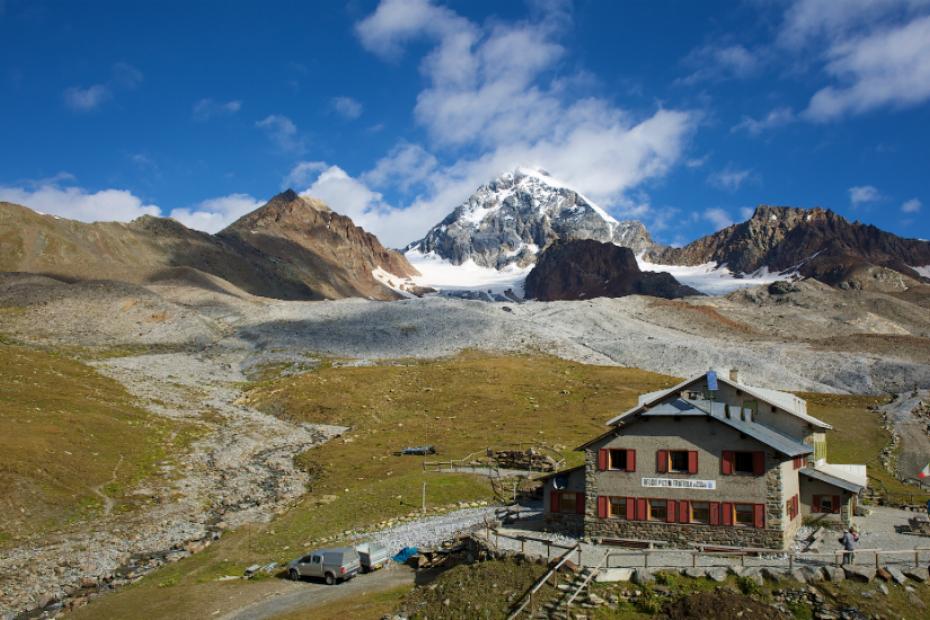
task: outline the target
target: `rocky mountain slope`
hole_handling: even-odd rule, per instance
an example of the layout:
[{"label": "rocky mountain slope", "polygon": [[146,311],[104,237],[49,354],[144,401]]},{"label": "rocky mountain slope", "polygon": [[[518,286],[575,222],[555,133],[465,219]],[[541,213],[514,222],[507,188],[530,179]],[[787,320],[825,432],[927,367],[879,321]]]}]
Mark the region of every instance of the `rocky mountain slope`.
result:
[{"label": "rocky mountain slope", "polygon": [[384,248],[374,236],[353,225],[350,219],[334,213],[321,203],[287,191],[217,235],[191,230],[174,220],[145,216],[128,223],[100,222],[90,224],[42,215],[20,205],[0,202],[0,271],[38,273],[76,280],[106,279],[137,283],[177,280],[195,281],[200,285],[280,299],[307,300],[358,296],[386,300],[402,296],[381,283],[372,273],[379,268],[402,279],[416,272],[401,254]]},{"label": "rocky mountain slope", "polygon": [[734,272],[748,274],[765,267],[772,272],[795,271],[800,275],[845,288],[873,288],[883,290],[903,290],[921,277],[912,267],[930,265],[930,243],[914,239],[905,239],[872,226],[849,221],[832,211],[820,208],[806,209],[762,205],[757,208],[749,220],[731,226],[679,248],[651,248],[645,256],[649,262],[672,265],[698,265],[713,262],[726,266]]},{"label": "rocky mountain slope", "polygon": [[638,253],[651,246],[652,241],[644,226],[638,221],[617,221],[595,204],[576,191],[541,171],[521,168],[504,174],[487,184],[482,186],[420,240],[411,244],[406,250],[426,254],[433,253],[457,265],[472,259],[479,266],[499,269],[512,265],[523,267],[535,262],[537,254],[557,239],[592,239],[628,247]]},{"label": "rocky mountain slope", "polygon": [[596,297],[619,297],[635,294],[646,295],[670,299],[702,294],[697,290],[681,284],[670,274],[662,272],[644,272],[640,270],[633,252],[628,248],[592,240],[556,241],[540,255],[535,266],[526,278],[525,287],[526,296],[541,301],[580,299],[590,299]]}]

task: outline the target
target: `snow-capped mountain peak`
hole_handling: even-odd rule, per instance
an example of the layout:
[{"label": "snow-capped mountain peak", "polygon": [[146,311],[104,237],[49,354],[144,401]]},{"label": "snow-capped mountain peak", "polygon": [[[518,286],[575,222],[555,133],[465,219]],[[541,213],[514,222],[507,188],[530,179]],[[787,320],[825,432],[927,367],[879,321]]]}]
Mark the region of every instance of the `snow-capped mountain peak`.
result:
[{"label": "snow-capped mountain peak", "polygon": [[431,229],[423,239],[408,246],[409,252],[425,255],[431,254],[457,265],[472,261],[478,266],[500,270],[510,267],[525,267],[534,263],[539,252],[557,239],[593,239],[629,247],[638,253],[651,246],[652,242],[643,225],[636,221],[619,222],[595,203],[567,184],[536,168],[520,167],[504,173],[478,189],[442,221]]}]

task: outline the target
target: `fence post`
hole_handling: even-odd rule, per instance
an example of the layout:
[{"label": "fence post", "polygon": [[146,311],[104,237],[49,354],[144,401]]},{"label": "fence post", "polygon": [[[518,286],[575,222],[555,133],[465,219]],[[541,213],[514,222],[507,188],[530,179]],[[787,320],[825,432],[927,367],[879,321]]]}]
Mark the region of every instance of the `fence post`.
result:
[{"label": "fence post", "polygon": [[648,561],[650,553],[650,549],[646,549],[645,551],[644,549],[644,569],[649,567],[648,566]]},{"label": "fence post", "polygon": [[877,549],[875,552],[875,567],[877,571],[879,568],[879,557],[880,553]]},{"label": "fence post", "polygon": [[578,564],[579,570],[582,566],[582,549],[580,545],[579,545],[577,549],[578,553]]},{"label": "fence post", "polygon": [[697,566],[697,552],[693,551],[691,552],[692,556],[692,568],[696,568]]},{"label": "fence post", "polygon": [[551,561],[550,560],[550,543],[547,539],[546,544],[547,558],[547,562]]},{"label": "fence post", "polygon": [[526,542],[524,538],[521,538],[520,541],[520,546],[521,554],[524,554],[525,556],[525,542]]},{"label": "fence post", "polygon": [[915,568],[920,566],[919,565],[919,551],[915,546],[914,555],[914,564]]},{"label": "fence post", "polygon": [[794,552],[792,551],[793,552],[789,552],[788,561],[789,559],[789,572],[793,571],[794,559]]}]

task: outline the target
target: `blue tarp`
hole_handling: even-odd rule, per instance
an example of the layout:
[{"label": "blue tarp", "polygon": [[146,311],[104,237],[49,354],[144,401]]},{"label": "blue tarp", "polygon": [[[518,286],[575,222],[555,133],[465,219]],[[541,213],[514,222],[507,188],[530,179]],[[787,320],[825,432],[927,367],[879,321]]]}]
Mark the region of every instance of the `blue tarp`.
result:
[{"label": "blue tarp", "polygon": [[405,547],[392,558],[395,562],[403,564],[412,557],[418,554],[418,549],[415,547]]}]

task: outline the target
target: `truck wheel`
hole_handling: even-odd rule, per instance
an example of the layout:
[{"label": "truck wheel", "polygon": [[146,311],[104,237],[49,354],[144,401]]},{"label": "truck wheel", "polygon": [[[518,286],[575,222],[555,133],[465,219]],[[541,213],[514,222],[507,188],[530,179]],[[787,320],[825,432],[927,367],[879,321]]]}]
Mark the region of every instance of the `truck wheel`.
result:
[{"label": "truck wheel", "polygon": [[300,576],[299,572],[295,569],[290,569],[289,574],[288,572],[289,579],[293,580],[294,581],[298,581],[300,580]]},{"label": "truck wheel", "polygon": [[325,583],[328,585],[334,585],[336,582],[335,576],[331,573],[327,572],[325,575]]}]

